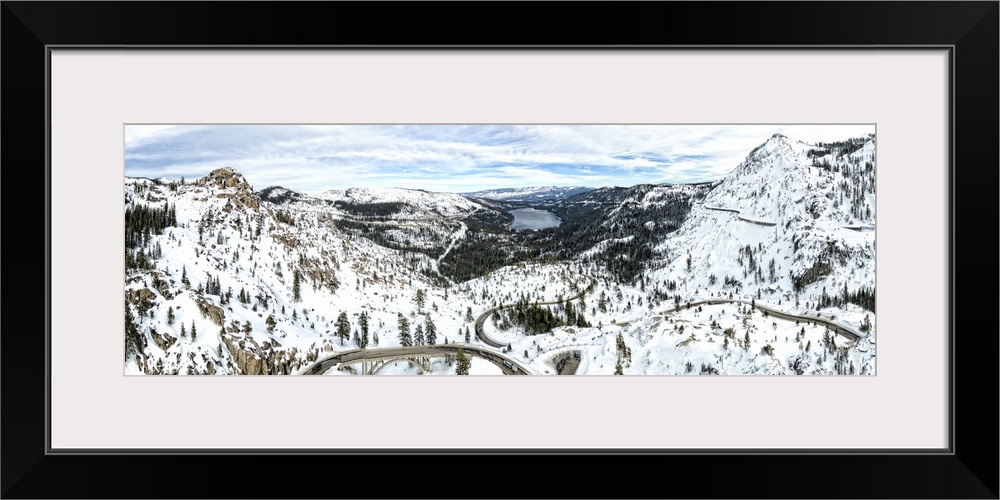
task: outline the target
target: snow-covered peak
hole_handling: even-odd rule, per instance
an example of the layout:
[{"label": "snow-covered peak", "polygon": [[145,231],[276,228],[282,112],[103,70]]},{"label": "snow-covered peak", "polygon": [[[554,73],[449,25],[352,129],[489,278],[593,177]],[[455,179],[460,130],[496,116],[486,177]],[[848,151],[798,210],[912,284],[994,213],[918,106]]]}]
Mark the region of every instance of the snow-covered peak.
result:
[{"label": "snow-covered peak", "polygon": [[266,189],[270,196],[279,197],[284,197],[292,195],[294,192],[286,188],[279,186],[274,186]]},{"label": "snow-covered peak", "polygon": [[224,167],[213,170],[205,177],[200,179],[195,183],[215,187],[220,189],[231,188],[235,188],[247,190],[252,189],[245,177],[232,167]]},{"label": "snow-covered peak", "polygon": [[874,139],[868,139],[861,148],[849,154],[849,158],[865,161],[870,161],[874,162],[875,154],[875,143]]},{"label": "snow-covered peak", "polygon": [[466,214],[479,210],[480,205],[458,194],[448,193],[432,192],[421,190],[392,187],[361,188],[357,187],[344,190],[333,190],[318,194],[316,198],[336,203],[338,202],[350,205],[364,205],[389,203],[400,204],[409,208],[409,212],[416,214],[425,213],[446,216],[454,216]]},{"label": "snow-covered peak", "polygon": [[[869,286],[874,282],[874,165],[868,161],[874,154],[874,142],[862,143],[855,139],[829,143],[809,144],[776,134],[751,152],[705,199],[703,204],[696,204],[680,229],[661,248],[668,252],[669,267],[676,270],[688,269],[696,276],[715,276],[710,280],[694,279],[694,288],[711,289],[718,286],[714,281],[740,283],[748,289],[787,300],[796,291],[820,292],[825,288],[841,290],[846,282],[850,291]],[[773,262],[773,268],[762,269],[758,264]],[[750,254],[754,257],[756,269],[748,264]],[[688,255],[693,256],[690,265],[686,260]]]},{"label": "snow-covered peak", "polygon": [[462,193],[463,196],[476,199],[485,199],[503,201],[520,201],[527,202],[547,200],[555,200],[564,199],[577,194],[588,192],[593,190],[593,188],[581,186],[545,186],[541,187],[505,188]]}]

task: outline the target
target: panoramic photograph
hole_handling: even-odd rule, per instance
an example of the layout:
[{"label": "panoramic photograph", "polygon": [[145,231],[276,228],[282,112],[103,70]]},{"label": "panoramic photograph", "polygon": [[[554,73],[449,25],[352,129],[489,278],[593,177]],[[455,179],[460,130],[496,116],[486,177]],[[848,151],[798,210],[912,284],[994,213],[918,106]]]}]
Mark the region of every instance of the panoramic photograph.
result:
[{"label": "panoramic photograph", "polygon": [[749,375],[875,375],[876,147],[875,124],[799,125],[138,125],[124,126],[124,374],[129,375],[296,375],[319,376],[537,375],[656,376]]}]

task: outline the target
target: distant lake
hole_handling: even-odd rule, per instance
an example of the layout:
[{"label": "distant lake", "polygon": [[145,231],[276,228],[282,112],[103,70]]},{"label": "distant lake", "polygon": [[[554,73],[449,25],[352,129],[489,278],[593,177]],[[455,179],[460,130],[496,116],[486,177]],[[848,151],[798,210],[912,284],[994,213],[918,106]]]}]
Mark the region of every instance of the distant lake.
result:
[{"label": "distant lake", "polygon": [[562,223],[558,217],[550,212],[541,210],[537,210],[531,208],[517,209],[509,211],[515,218],[514,222],[508,227],[514,230],[528,229],[532,230],[558,226]]}]

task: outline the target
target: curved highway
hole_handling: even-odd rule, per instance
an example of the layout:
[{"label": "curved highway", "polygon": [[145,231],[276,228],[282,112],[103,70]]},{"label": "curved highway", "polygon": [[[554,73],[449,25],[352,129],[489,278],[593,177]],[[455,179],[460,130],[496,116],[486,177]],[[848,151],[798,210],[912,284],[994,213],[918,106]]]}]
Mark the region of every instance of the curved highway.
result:
[{"label": "curved highway", "polygon": [[[503,304],[488,309],[479,316],[475,322],[475,331],[477,336],[485,343],[493,347],[498,348],[506,347],[506,345],[488,337],[484,332],[483,326],[489,315],[499,310],[517,305],[515,302],[510,304]],[[575,300],[590,291],[596,285],[596,280],[591,277],[591,282],[584,290],[573,296],[560,300],[540,302],[533,302],[530,304],[539,305],[555,305],[569,301]]]},{"label": "curved highway", "polygon": [[[767,221],[749,218],[742,215],[742,210],[710,206],[702,203],[701,204],[706,210],[728,212],[737,214],[738,218],[743,221],[759,225],[770,227],[776,226],[776,222]],[[841,226],[842,228],[861,232],[862,231],[875,231],[875,225],[859,224],[861,225]]]},{"label": "curved highway", "polygon": [[728,212],[737,214],[738,218],[743,221],[763,226],[771,227],[776,226],[776,222],[765,221],[757,219],[748,218],[742,215],[742,210],[732,209],[717,207],[712,207],[708,205],[702,205],[708,210]]},{"label": "curved highway", "polygon": [[[750,305],[757,309],[768,313],[768,315],[787,320],[797,320],[814,322],[823,324],[829,327],[835,332],[856,341],[866,336],[866,335],[855,329],[838,323],[834,321],[832,316],[828,318],[817,313],[813,314],[798,315],[777,310],[770,307],[759,304],[754,301],[743,299],[729,299],[718,298],[714,299],[704,299],[682,304],[673,308],[662,311],[665,312],[671,312],[687,308],[689,304],[692,308],[699,305],[709,305],[735,303]],[[630,321],[614,321],[610,325],[626,325]]]},{"label": "curved highway", "polygon": [[309,369],[302,374],[309,375],[316,375],[321,374],[333,367],[342,364],[348,364],[365,361],[393,360],[406,358],[455,356],[461,347],[467,355],[477,357],[489,361],[501,369],[504,375],[526,375],[537,374],[535,371],[523,365],[513,358],[475,345],[456,343],[403,347],[393,347],[369,349],[356,349],[338,353],[309,365]]},{"label": "curved highway", "polygon": [[[467,355],[487,360],[497,366],[504,375],[535,375],[539,374],[512,357],[477,345],[457,343],[448,344],[364,349],[355,349],[338,353],[313,363],[303,374],[308,375],[319,375],[338,365],[369,361],[385,361],[409,358],[454,356],[461,347]],[[798,315],[777,310],[746,299],[734,299],[714,298],[688,302],[662,312],[671,312],[694,306],[736,303],[750,305],[759,310],[779,319],[808,321],[823,324],[831,328],[834,332],[850,339],[852,344],[866,335],[853,328],[835,322],[832,317],[825,317],[819,314],[810,314]],[[480,315],[476,322],[477,333],[484,342],[498,348],[504,345],[483,335],[482,325],[488,315],[513,303],[492,308]],[[585,290],[574,296],[560,301],[540,302],[539,305],[553,305],[578,298],[591,289],[597,281],[593,281]],[[616,321],[611,324],[627,325],[630,321]],[[573,346],[560,346],[554,349]]]}]

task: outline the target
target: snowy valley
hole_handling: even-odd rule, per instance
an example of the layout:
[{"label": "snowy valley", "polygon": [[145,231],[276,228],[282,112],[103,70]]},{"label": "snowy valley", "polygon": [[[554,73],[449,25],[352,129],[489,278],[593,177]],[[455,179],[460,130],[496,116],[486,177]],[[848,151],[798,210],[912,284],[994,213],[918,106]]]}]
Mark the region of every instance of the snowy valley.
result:
[{"label": "snowy valley", "polygon": [[[352,188],[308,194],[273,185],[256,191],[237,170],[222,166],[195,180],[125,178],[125,374],[522,375],[875,375],[875,142],[873,136],[810,145],[776,133],[716,182],[592,188],[529,188],[457,194],[396,187]],[[513,209],[541,209],[559,218],[558,226],[512,232]]]}]

